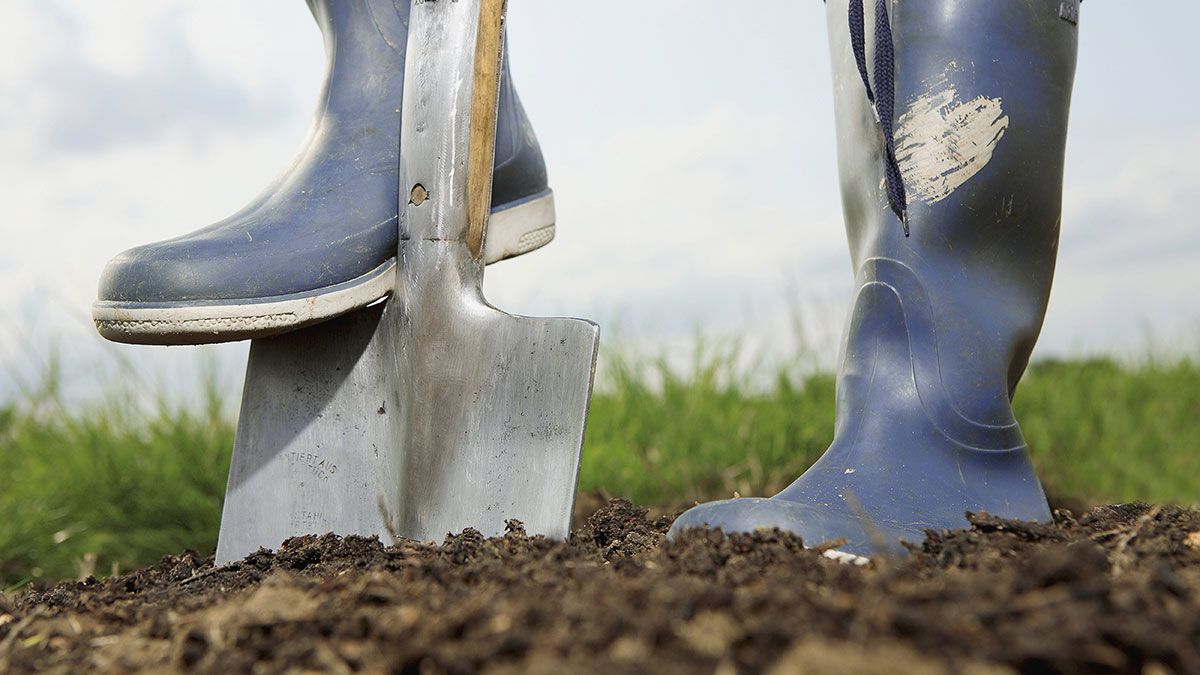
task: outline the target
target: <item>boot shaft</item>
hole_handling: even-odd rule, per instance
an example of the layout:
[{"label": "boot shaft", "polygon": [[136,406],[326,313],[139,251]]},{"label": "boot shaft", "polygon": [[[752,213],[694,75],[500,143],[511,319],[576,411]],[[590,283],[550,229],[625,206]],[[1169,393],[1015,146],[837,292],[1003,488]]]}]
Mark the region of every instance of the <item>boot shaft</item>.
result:
[{"label": "boot shaft", "polygon": [[[408,0],[307,0],[308,5],[322,33],[325,45],[327,73],[320,99],[320,111],[360,119],[365,115],[378,115],[381,102],[398,101],[403,85],[409,4]],[[399,121],[398,103],[389,116]]]},{"label": "boot shaft", "polygon": [[[1051,285],[1060,225],[1063,161],[1077,41],[1078,0],[979,1],[967,0],[889,0],[886,4],[894,54],[894,149],[904,187],[909,235],[889,202],[886,177],[886,138],[867,95],[854,54],[847,0],[829,0],[827,9],[833,70],[839,171],[850,251],[860,286],[877,280],[881,269],[897,275],[896,288],[916,285],[922,298],[900,298],[910,306],[926,303],[935,347],[926,362],[914,361],[919,377],[939,379],[964,418],[983,424],[1008,424],[1012,418],[1007,404],[1040,329]],[[889,90],[873,67],[877,50],[874,0],[866,0],[864,37],[867,72],[874,92]]]},{"label": "boot shaft", "polygon": [[[306,0],[324,38],[328,70],[316,114],[317,126],[332,127],[339,136],[351,136],[347,140],[359,155],[380,156],[380,164],[392,163],[397,157],[395,147],[388,147],[388,138],[398,138],[410,4],[410,0]],[[538,142],[511,79],[506,47],[502,62],[495,154],[494,192],[499,203],[511,203],[543,192],[549,182]],[[348,134],[339,133],[343,126],[350,127]]]}]

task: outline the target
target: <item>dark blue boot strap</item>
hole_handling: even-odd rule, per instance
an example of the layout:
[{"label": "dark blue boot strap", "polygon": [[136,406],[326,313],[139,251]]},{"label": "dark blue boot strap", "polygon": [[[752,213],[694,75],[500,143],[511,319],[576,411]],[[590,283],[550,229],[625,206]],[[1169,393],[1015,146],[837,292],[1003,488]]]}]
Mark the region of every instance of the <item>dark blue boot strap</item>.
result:
[{"label": "dark blue boot strap", "polygon": [[894,128],[894,95],[895,83],[894,50],[889,17],[886,7],[888,0],[876,0],[875,23],[875,48],[874,71],[875,90],[873,92],[867,72],[865,48],[864,0],[850,0],[848,12],[850,38],[858,70],[878,121],[882,128],[885,147],[885,174],[889,200],[892,209],[902,224],[906,236],[910,235],[907,217],[907,198],[902,176],[895,155]]}]

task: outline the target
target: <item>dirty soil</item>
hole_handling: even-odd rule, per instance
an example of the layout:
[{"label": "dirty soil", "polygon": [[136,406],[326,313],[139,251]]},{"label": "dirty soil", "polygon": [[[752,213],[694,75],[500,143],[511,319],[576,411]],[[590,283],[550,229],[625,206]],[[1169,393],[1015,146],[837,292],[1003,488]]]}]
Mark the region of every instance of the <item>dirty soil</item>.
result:
[{"label": "dirty soil", "polygon": [[1078,516],[1059,510],[1054,524],[1036,525],[974,515],[971,529],[935,533],[903,559],[875,559],[865,566],[841,563],[779,531],[726,537],[695,531],[671,543],[663,540],[672,516],[653,516],[625,501],[612,500],[584,520],[565,543],[527,536],[515,521],[503,537],[488,540],[469,530],[435,544],[403,541],[390,545],[359,537],[311,536],[291,539],[278,552],[261,551],[227,567],[213,568],[212,557],[189,552],[164,557],[158,566],[113,578],[39,587],[0,599],[0,673],[150,672],[645,673],[1200,673],[1200,512],[1170,507],[1131,505],[1096,508]]}]

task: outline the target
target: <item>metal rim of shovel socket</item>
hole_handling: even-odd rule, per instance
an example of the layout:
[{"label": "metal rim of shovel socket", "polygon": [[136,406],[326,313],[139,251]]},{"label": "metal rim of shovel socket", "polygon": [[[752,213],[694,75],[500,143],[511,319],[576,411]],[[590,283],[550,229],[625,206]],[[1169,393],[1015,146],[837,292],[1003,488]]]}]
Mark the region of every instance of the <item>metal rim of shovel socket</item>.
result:
[{"label": "metal rim of shovel socket", "polygon": [[504,0],[414,0],[410,19],[401,130],[400,193],[411,197],[399,210],[398,288],[390,300],[314,327],[252,342],[216,557],[220,565],[262,548],[275,548],[290,536],[328,532],[432,540],[473,527],[488,537],[504,533],[506,519],[521,520],[528,533],[563,539],[568,535],[598,345],[599,326],[583,319],[533,318],[507,314],[489,305],[482,295],[482,250],[490,197]]}]

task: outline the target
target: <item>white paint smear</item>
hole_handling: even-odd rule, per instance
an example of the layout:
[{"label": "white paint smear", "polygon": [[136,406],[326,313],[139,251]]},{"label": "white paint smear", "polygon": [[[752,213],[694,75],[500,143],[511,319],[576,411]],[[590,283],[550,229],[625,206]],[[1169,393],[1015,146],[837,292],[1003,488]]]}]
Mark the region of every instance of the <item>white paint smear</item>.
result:
[{"label": "white paint smear", "polygon": [[945,198],[986,166],[1009,124],[1009,117],[1002,112],[1001,99],[979,96],[967,102],[960,101],[956,90],[942,75],[935,79],[928,92],[912,102],[898,120],[895,147],[896,156],[907,190],[927,203],[935,203]]}]

